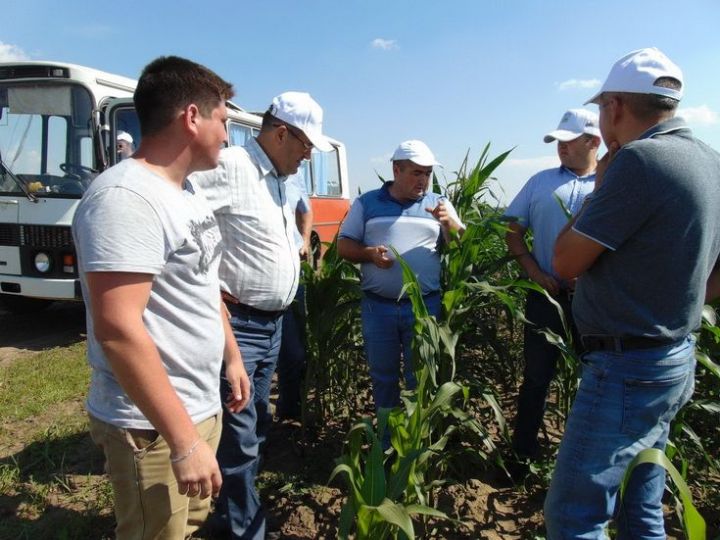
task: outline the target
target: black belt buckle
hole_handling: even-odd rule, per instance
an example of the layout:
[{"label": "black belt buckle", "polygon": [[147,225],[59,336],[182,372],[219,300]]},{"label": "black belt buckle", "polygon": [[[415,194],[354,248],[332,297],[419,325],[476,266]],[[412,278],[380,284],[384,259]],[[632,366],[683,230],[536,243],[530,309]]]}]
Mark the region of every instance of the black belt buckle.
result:
[{"label": "black belt buckle", "polygon": [[622,340],[614,336],[604,335],[598,335],[590,334],[590,335],[581,335],[581,341],[585,350],[589,352],[596,351],[613,351],[619,353],[623,351]]}]

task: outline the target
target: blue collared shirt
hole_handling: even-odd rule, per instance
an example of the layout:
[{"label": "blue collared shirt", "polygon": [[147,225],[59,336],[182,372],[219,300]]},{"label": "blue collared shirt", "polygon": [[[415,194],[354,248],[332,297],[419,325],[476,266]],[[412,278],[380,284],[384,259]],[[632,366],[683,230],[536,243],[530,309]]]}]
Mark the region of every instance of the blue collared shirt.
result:
[{"label": "blue collared shirt", "polygon": [[562,165],[561,167],[542,171],[531,177],[514,199],[505,212],[504,216],[517,218],[519,226],[532,230],[533,236],[532,254],[542,270],[548,274],[555,275],[552,269],[552,259],[555,242],[560,231],[567,222],[569,218],[565,210],[572,216],[579,212],[585,197],[594,190],[595,173],[580,177]]}]

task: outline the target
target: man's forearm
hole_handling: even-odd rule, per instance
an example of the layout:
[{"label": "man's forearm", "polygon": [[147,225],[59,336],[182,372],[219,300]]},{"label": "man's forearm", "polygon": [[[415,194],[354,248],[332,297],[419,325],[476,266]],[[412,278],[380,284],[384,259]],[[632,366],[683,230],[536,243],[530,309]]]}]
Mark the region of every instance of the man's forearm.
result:
[{"label": "man's forearm", "polygon": [[372,262],[372,251],[374,248],[369,247],[357,241],[347,238],[340,238],[338,241],[338,254],[343,258],[354,263],[361,263]]},{"label": "man's forearm", "polygon": [[141,319],[133,324],[107,332],[99,340],[116,378],[129,397],[166,441],[175,455],[181,455],[188,451],[197,440],[199,436],[183,404],[171,384],[156,347],[146,331]]},{"label": "man's forearm", "polygon": [[525,230],[520,228],[511,226],[505,238],[509,253],[514,257],[527,276],[533,276],[542,271],[527,246],[524,238]]},{"label": "man's forearm", "polygon": [[117,380],[128,396],[166,441],[175,455],[186,453],[198,439],[198,434],[183,404],[172,386],[155,344],[144,325],[143,314],[151,291],[153,276],[148,274],[104,272],[92,272],[86,274],[95,336],[101,346]]},{"label": "man's forearm", "polygon": [[307,245],[310,241],[312,230],[313,217],[313,213],[311,209],[308,209],[308,211],[304,213],[300,212],[296,212],[296,224],[299,231],[303,240]]}]

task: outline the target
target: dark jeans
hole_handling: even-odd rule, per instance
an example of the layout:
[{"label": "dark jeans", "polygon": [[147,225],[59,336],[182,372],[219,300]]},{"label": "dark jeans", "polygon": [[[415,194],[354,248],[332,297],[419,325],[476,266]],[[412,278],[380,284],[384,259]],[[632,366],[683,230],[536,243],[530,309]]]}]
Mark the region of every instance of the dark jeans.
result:
[{"label": "dark jeans", "polygon": [[301,411],[301,391],[305,373],[306,359],[304,332],[305,319],[304,298],[304,288],[302,284],[298,289],[295,300],[283,316],[281,344],[277,367],[278,385],[278,392],[277,417],[282,418],[299,418]]},{"label": "dark jeans", "polygon": [[[251,401],[240,413],[231,413],[225,409],[223,413],[223,428],[217,456],[223,479],[223,485],[216,504],[216,521],[222,522],[222,528],[232,531],[232,539],[263,539],[265,535],[265,517],[255,485],[255,479],[259,469],[261,448],[272,420],[269,410],[270,387],[280,347],[283,316],[272,317],[246,313],[236,306],[228,304],[231,315],[231,326],[243,357],[243,361],[251,383]],[[223,370],[221,378],[221,396],[225,399],[230,389]]]},{"label": "dark jeans", "polygon": [[[561,319],[556,307],[541,293],[531,290],[527,292],[526,318],[534,324],[526,324],[524,334],[524,369],[523,380],[518,399],[518,407],[513,436],[513,448],[521,457],[536,457],[539,453],[538,434],[542,425],[548,389],[556,371],[557,362],[561,351],[537,331],[546,328],[565,338]],[[555,299],[559,303],[572,330],[574,343],[577,349],[580,341],[574,326],[571,311],[571,301],[565,290]]]}]

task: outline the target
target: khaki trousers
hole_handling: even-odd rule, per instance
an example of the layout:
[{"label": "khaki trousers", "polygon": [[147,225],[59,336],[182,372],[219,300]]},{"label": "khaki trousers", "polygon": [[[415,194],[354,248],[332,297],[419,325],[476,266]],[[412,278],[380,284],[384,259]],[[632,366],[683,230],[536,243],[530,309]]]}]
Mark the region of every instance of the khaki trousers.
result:
[{"label": "khaki trousers", "polygon": [[[194,532],[204,523],[210,508],[210,498],[189,497],[179,494],[170,461],[170,448],[156,430],[124,429],[108,424],[90,416],[90,433],[94,442],[103,449],[106,460],[106,470],[113,485],[117,540],[182,540]],[[199,434],[216,451],[219,442],[222,425],[218,414],[196,425]]]}]

